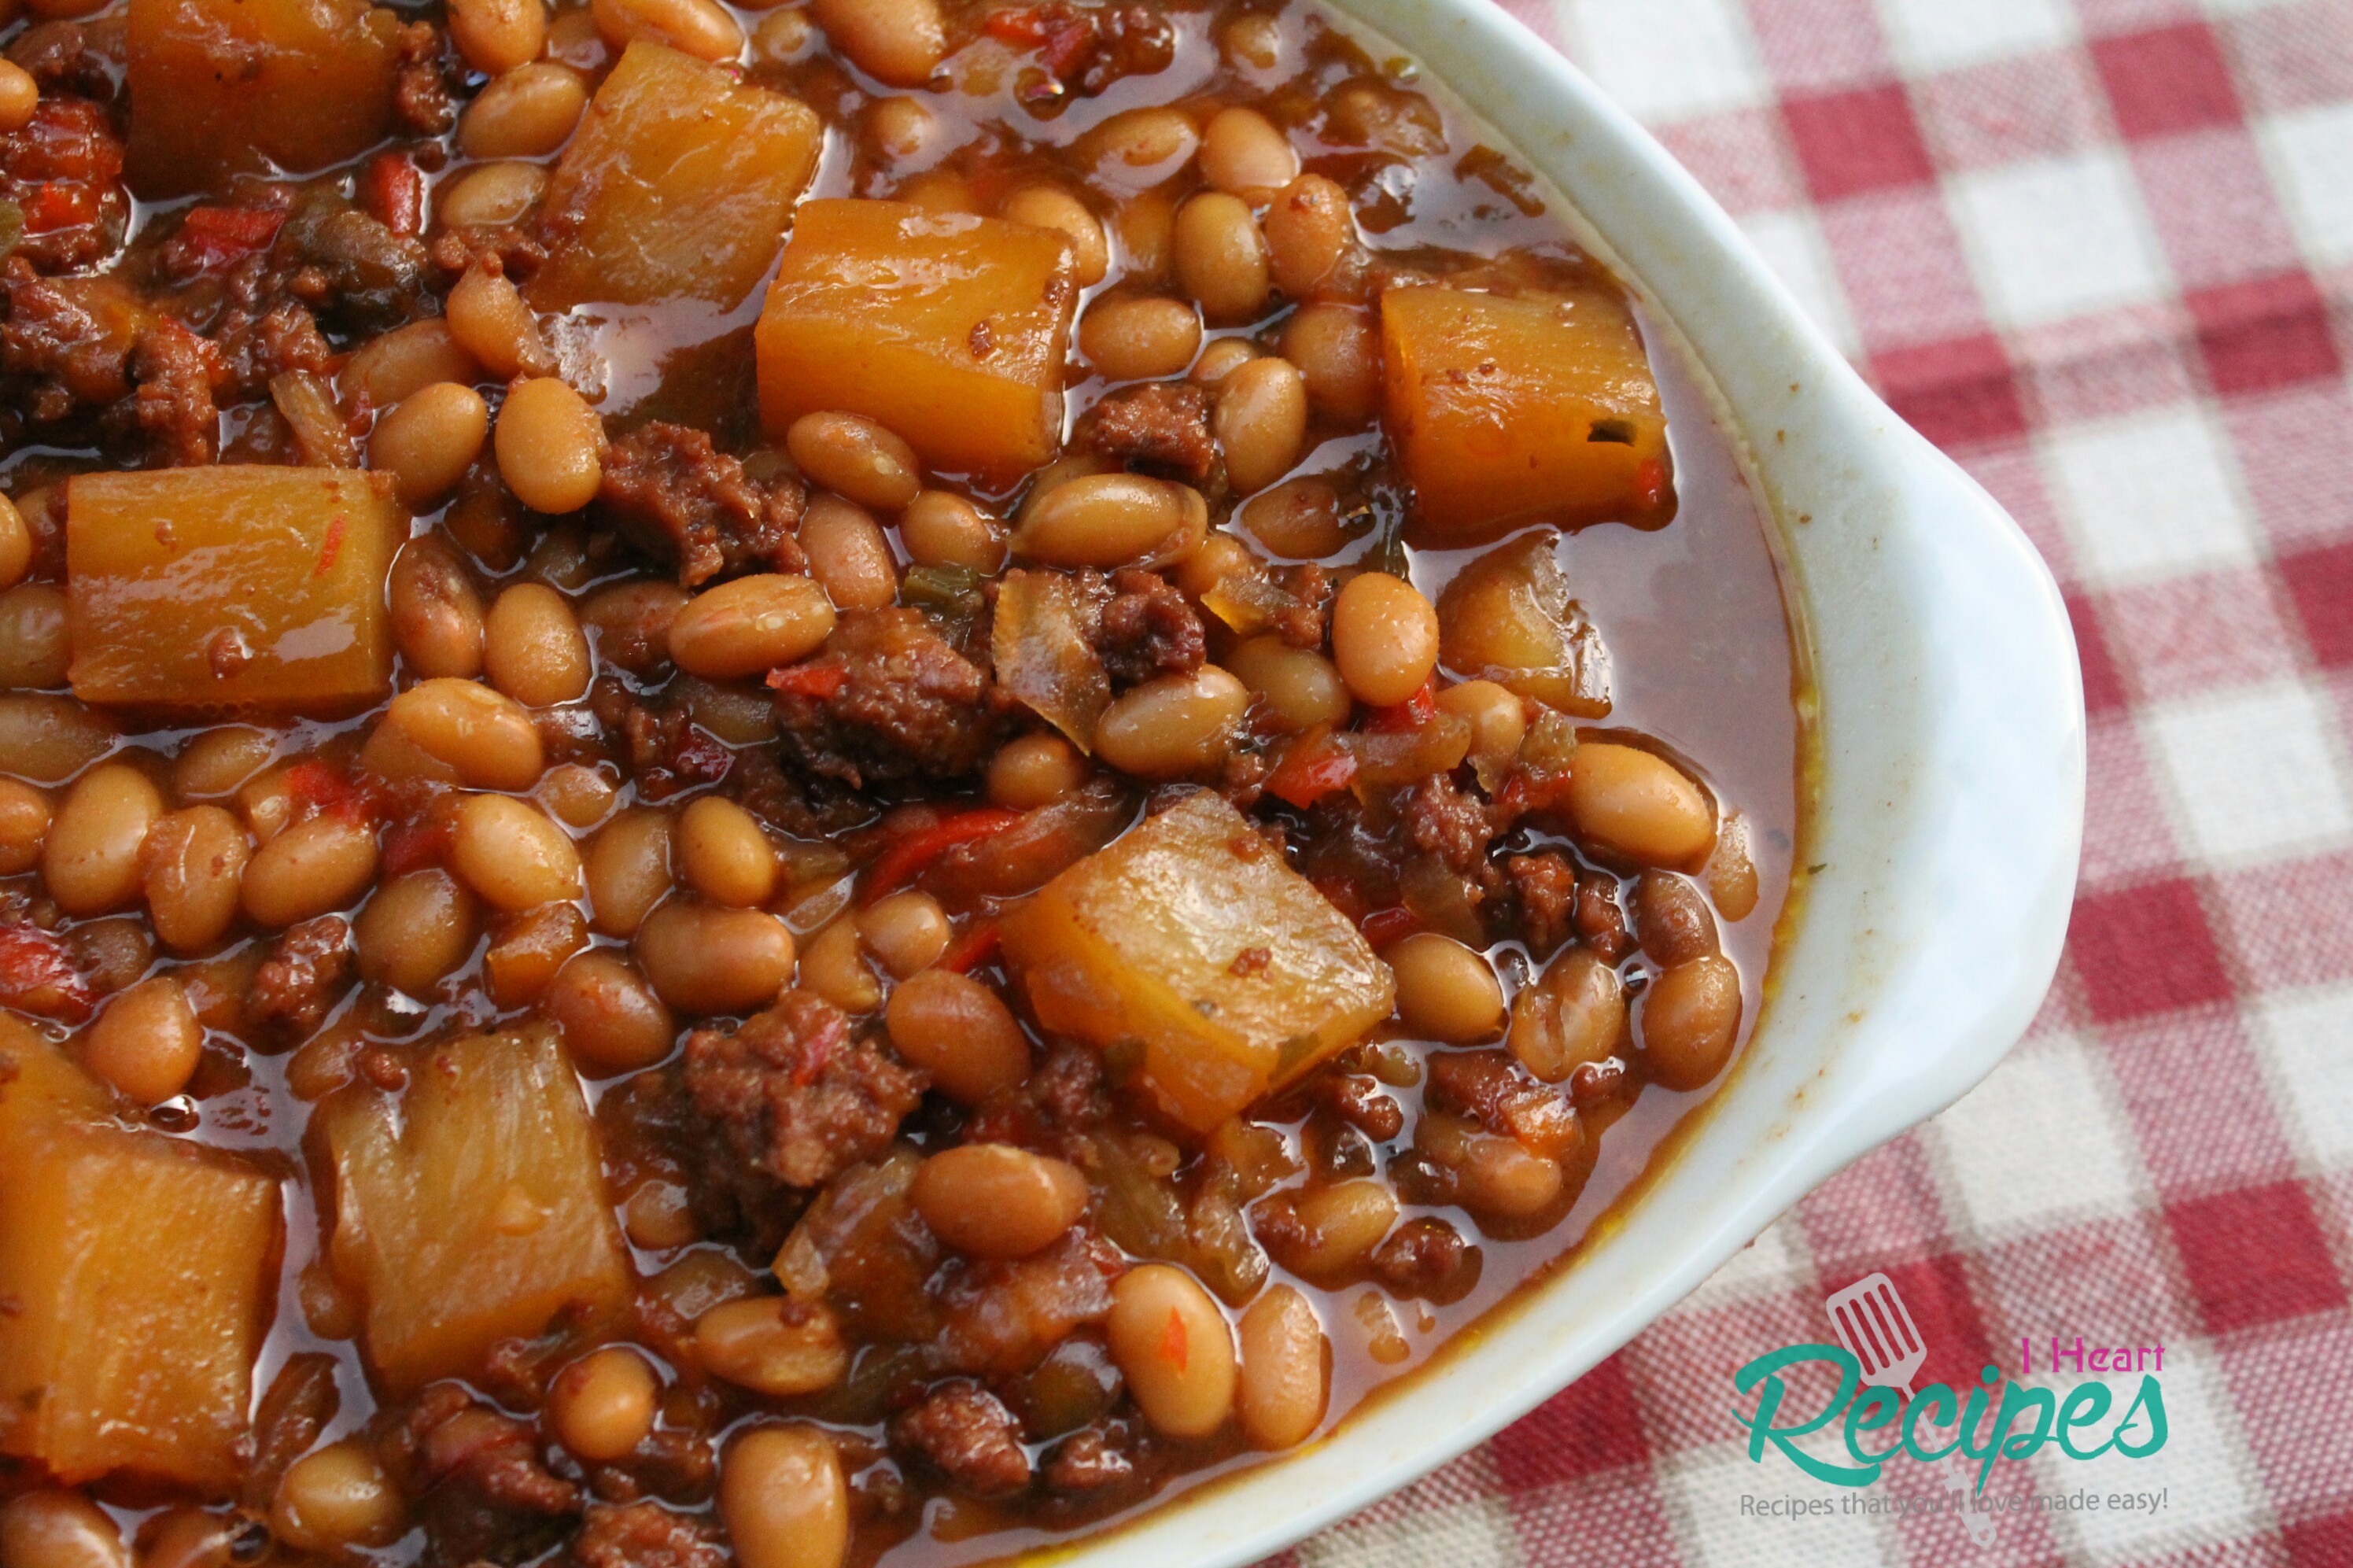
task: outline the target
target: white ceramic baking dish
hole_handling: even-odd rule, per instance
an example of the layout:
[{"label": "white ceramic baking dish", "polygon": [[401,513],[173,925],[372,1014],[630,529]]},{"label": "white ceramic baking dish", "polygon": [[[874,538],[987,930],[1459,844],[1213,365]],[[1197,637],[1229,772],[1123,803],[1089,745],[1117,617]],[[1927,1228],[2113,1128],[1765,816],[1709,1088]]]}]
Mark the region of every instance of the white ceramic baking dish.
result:
[{"label": "white ceramic baking dish", "polygon": [[1890,411],[1809,322],[1722,210],[1662,148],[1551,48],[1487,0],[1337,0],[1340,8],[1401,47],[1573,202],[1597,250],[1683,336],[1778,520],[1803,654],[1814,675],[1817,784],[1802,861],[1819,868],[1785,918],[1765,1013],[1736,1072],[1684,1133],[1684,1147],[1568,1267],[1515,1297],[1400,1386],[1385,1391],[1315,1445],[1184,1495],[1113,1532],[1033,1555],[1070,1568],[1220,1568],[1251,1562],[1383,1496],[1477,1443],[1574,1380],[1673,1305],[1803,1194],[1859,1156],[1946,1107],[1987,1075],[2030,1022],[2055,969],[2075,878],[2083,809],[2085,726],[2077,656],[2056,584],[2019,528],[1971,479]]}]

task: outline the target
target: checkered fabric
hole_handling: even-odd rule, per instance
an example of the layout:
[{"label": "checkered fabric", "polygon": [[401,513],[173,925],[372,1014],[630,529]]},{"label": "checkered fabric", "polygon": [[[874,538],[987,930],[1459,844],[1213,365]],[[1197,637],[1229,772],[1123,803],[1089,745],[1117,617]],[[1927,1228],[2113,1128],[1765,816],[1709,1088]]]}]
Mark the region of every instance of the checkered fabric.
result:
[{"label": "checkered fabric", "polygon": [[[2353,0],[1510,0],[1511,8],[1649,124],[1729,210],[1802,303],[1908,419],[1961,461],[2026,528],[2064,586],[2083,654],[2090,718],[2088,836],[2066,961],[2028,1040],[1968,1099],[1827,1183],[1660,1324],[1497,1440],[1276,1561],[1306,1568],[1482,1568],[1491,1563],[2353,1563]],[[1896,1281],[1933,1353],[1925,1375],[1967,1388],[1989,1357],[2014,1376],[2021,1335],[2163,1346],[2169,1443],[2149,1460],[2027,1461],[2033,1489],[2165,1488],[2155,1510],[2001,1520],[1996,1546],[1976,1551],[1952,1520],[1744,1518],[1742,1494],[1833,1495],[1782,1462],[1751,1465],[1733,1414],[1732,1370],[1772,1346],[1829,1338],[1823,1297],[1875,1269]]]}]

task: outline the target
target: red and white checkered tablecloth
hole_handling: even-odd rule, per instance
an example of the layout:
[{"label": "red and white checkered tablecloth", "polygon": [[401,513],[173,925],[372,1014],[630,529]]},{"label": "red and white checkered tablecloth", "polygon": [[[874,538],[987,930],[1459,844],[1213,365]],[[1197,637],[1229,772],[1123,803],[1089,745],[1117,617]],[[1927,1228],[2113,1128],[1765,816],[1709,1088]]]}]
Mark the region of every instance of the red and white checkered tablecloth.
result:
[{"label": "red and white checkered tablecloth", "polygon": [[[1733,214],[1799,300],[1913,424],[1942,444],[2010,508],[2055,569],[2074,616],[2090,707],[2090,796],[2084,860],[2066,961],[2030,1036],[1978,1092],[1819,1190],[1662,1322],[1493,1443],[1275,1561],[1290,1568],[1483,1568],[1495,1563],[2353,1563],[2353,0],[1505,0],[1657,132]],[[1829,1338],[1824,1295],[1875,1269],[1897,1282],[1933,1352],[1926,1375],[1966,1389],[1989,1359],[2015,1377],[2021,1336],[2163,1346],[2168,1444],[2146,1461],[2028,1459],[2025,1487],[2164,1489],[2155,1510],[2003,1519],[1992,1550],[1974,1550],[1951,1519],[1745,1517],[1743,1494],[1831,1495],[1785,1463],[1750,1464],[1730,1382],[1736,1367],[1775,1346]]]}]

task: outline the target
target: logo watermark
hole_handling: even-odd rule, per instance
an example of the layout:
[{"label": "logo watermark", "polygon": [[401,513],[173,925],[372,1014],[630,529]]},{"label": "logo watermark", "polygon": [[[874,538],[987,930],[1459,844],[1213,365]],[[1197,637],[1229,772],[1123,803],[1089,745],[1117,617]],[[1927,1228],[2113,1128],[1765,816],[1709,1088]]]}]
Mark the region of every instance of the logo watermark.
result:
[{"label": "logo watermark", "polygon": [[[1754,1409],[1736,1415],[1749,1433],[1748,1457],[1760,1465],[1775,1451],[1813,1479],[1847,1489],[1865,1489],[1881,1480],[1890,1461],[1905,1457],[1934,1469],[1928,1488],[1834,1499],[1745,1495],[1741,1511],[1761,1518],[1827,1517],[1841,1514],[1953,1514],[1979,1546],[1992,1543],[2001,1514],[2059,1511],[2154,1511],[2165,1506],[2166,1491],[1989,1492],[1996,1464],[2047,1453],[2083,1462],[2111,1453],[2139,1460],[2161,1450],[2168,1434],[2161,1383],[2163,1346],[2098,1346],[2049,1337],[2043,1363],[2049,1372],[2139,1376],[2138,1386],[2118,1413],[2118,1394],[2105,1381],[2084,1381],[2063,1392],[2009,1379],[1992,1363],[1965,1393],[1942,1382],[1914,1386],[1927,1357],[1926,1346],[1890,1278],[1875,1273],[1830,1297],[1825,1308],[1839,1342],[1789,1345],[1753,1359],[1734,1374],[1736,1392],[1756,1396]],[[1834,1384],[1827,1399],[1810,1411],[1790,1391],[1794,1376],[1808,1368]],[[2021,1340],[2021,1378],[2035,1371],[2033,1340]]]}]

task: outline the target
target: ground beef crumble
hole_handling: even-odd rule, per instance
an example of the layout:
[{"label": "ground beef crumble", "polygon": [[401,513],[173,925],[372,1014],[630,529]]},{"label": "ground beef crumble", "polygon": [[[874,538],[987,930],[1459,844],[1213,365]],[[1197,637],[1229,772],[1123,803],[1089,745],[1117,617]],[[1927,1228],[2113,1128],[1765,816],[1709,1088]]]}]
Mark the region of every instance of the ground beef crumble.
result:
[{"label": "ground beef crumble", "polygon": [[393,99],[395,114],[402,125],[422,135],[436,136],[448,131],[456,123],[457,111],[441,63],[442,41],[440,31],[427,22],[411,22],[401,29]]},{"label": "ground beef crumble", "polygon": [[1219,458],[1209,422],[1210,401],[1206,389],[1187,382],[1156,382],[1113,391],[1088,411],[1075,442],[1117,463],[1201,486],[1209,477]]},{"label": "ground beef crumble", "polygon": [[1154,572],[1132,568],[1118,571],[1111,580],[1112,596],[1103,605],[1092,643],[1114,682],[1139,683],[1165,674],[1185,674],[1198,668],[1206,657],[1207,641],[1202,622],[1178,589]]},{"label": "ground beef crumble", "polygon": [[8,47],[6,58],[34,77],[44,96],[74,96],[111,104],[120,93],[125,69],[127,13],[120,11],[83,20],[42,20],[30,26]]},{"label": "ground beef crumble", "polygon": [[219,415],[214,397],[215,386],[227,378],[216,347],[176,322],[164,321],[142,334],[132,355],[136,419],[164,466],[202,466],[216,461],[219,449]]},{"label": "ground beef crumble", "polygon": [[330,915],[298,923],[280,937],[256,973],[251,991],[250,1016],[258,1025],[276,1024],[293,1036],[304,1035],[316,1029],[345,990],[354,962],[349,924],[342,916]]},{"label": "ground beef crumble", "polygon": [[[820,653],[795,667],[807,677],[777,695],[776,707],[786,758],[810,773],[860,788],[877,781],[953,779],[975,772],[985,763],[1004,727],[986,671],[948,641],[921,612],[905,607],[848,612]],[[831,681],[829,695],[817,694]]]},{"label": "ground beef crumble", "polygon": [[1505,866],[1520,911],[1519,930],[1532,956],[1542,960],[1568,938],[1578,891],[1576,870],[1558,852],[1546,851],[1535,854],[1510,856]]},{"label": "ground beef crumble", "polygon": [[848,1018],[838,1008],[807,992],[791,991],[769,1011],[752,1016],[732,1033],[714,1029],[696,1030],[684,1046],[684,1081],[697,1112],[720,1131],[737,1159],[793,1187],[815,1187],[831,1180],[850,1164],[886,1152],[902,1120],[913,1109],[927,1081],[924,1074],[899,1064],[870,1040],[851,1038]]},{"label": "ground beef crumble", "polygon": [[1461,1298],[1477,1283],[1482,1255],[1448,1221],[1433,1216],[1420,1216],[1403,1223],[1376,1247],[1369,1259],[1375,1276],[1399,1297],[1426,1298],[1443,1304]]},{"label": "ground beef crumble", "polygon": [[1615,965],[1634,945],[1620,899],[1616,879],[1595,872],[1578,875],[1573,923],[1579,938],[1607,961]]},{"label": "ground beef crumble", "polygon": [[1275,630],[1287,645],[1315,651],[1323,647],[1328,627],[1330,605],[1336,593],[1329,573],[1321,565],[1308,563],[1292,567],[1283,575],[1282,588],[1294,602],[1276,616]]},{"label": "ground beef crumble", "polygon": [[1132,1421],[1115,1417],[1083,1428],[1059,1442],[1046,1456],[1041,1470],[1050,1503],[1067,1509],[1083,1509],[1092,1512],[1119,1500],[1140,1496],[1153,1486],[1163,1467],[1146,1435]]},{"label": "ground beef crumble", "polygon": [[733,1561],[717,1529],[709,1521],[680,1515],[648,1500],[622,1506],[590,1504],[568,1549],[571,1562],[582,1568],[724,1568]]},{"label": "ground beef crumble", "polygon": [[578,1487],[551,1473],[539,1458],[533,1428],[478,1401],[459,1383],[442,1382],[421,1391],[380,1446],[406,1492],[420,1499],[434,1561],[458,1563],[491,1556],[510,1562],[554,1542],[565,1520],[580,1512],[584,1500]]},{"label": "ground beef crumble", "polygon": [[760,485],[748,479],[739,460],[717,451],[707,432],[656,420],[614,442],[607,456],[597,503],[599,519],[617,529],[649,556],[677,566],[681,585],[691,588],[715,577],[755,567],[782,571],[802,571],[807,562],[794,535],[806,498],[801,482],[786,475]]},{"label": "ground beef crumble", "polygon": [[893,1417],[889,1426],[893,1442],[938,1471],[956,1489],[983,1500],[1007,1498],[1027,1489],[1033,1471],[1018,1421],[997,1396],[971,1382],[959,1380],[936,1385],[921,1402]]},{"label": "ground beef crumble", "polygon": [[1404,829],[1408,842],[1426,853],[1433,854],[1458,874],[1469,874],[1482,864],[1495,831],[1486,802],[1477,794],[1458,788],[1446,775],[1433,774],[1421,780],[1406,801]]},{"label": "ground beef crumble", "polygon": [[0,199],[14,203],[23,211],[24,229],[12,252],[46,272],[88,268],[111,255],[122,242],[130,217],[130,197],[121,181],[125,150],[104,107],[82,98],[46,94],[39,98],[29,123],[0,136]]}]

